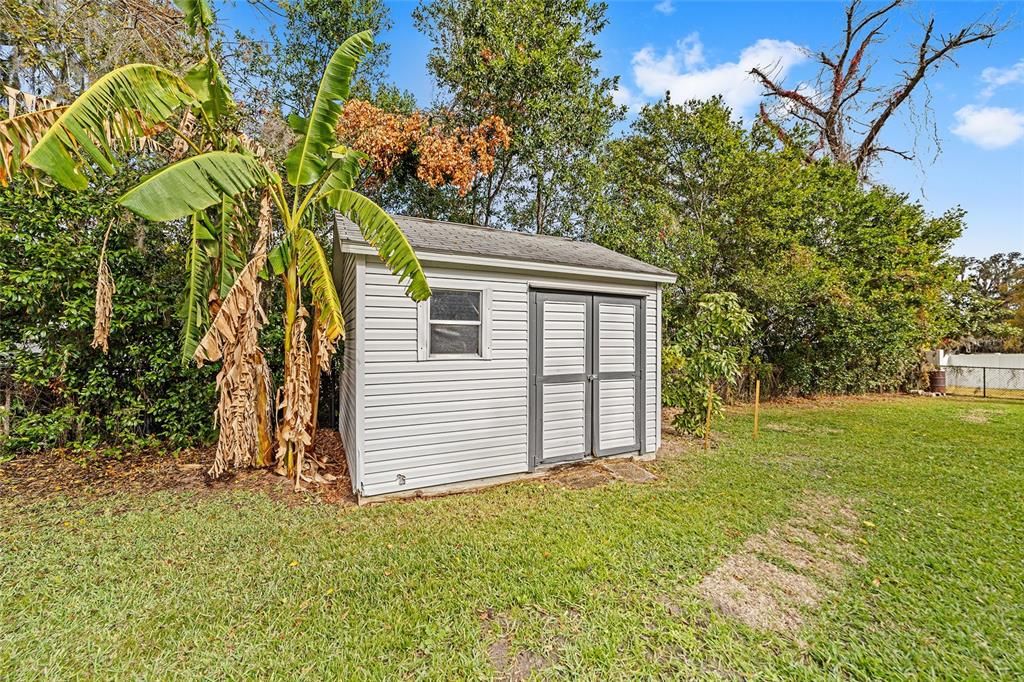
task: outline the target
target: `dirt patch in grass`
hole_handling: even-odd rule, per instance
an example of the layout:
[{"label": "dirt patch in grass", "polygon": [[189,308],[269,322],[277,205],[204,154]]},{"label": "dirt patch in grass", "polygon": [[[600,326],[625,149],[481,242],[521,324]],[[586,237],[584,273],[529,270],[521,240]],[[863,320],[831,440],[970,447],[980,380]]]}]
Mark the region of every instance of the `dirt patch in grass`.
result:
[{"label": "dirt patch in grass", "polygon": [[205,475],[213,456],[213,447],[172,452],[154,449],[117,457],[53,451],[23,455],[0,465],[0,500],[9,499],[24,504],[63,496],[82,502],[116,493],[145,494],[161,491],[193,492],[202,495],[217,495],[241,490],[262,493],[290,504],[317,501],[335,504],[354,504],[344,451],[337,430],[318,429],[314,451],[326,465],[326,472],[335,478],[330,483],[319,485],[306,484],[309,489],[305,494],[295,494],[290,480],[266,470],[244,470],[230,473],[215,481],[209,480]]},{"label": "dirt patch in grass", "polygon": [[529,650],[515,651],[512,641],[512,623],[504,616],[489,609],[479,615],[483,626],[483,637],[498,636],[487,648],[488,658],[497,674],[497,679],[509,682],[518,682],[530,678],[533,673],[541,671],[552,666],[555,662],[553,655],[547,655]]},{"label": "dirt patch in grass", "polygon": [[895,393],[866,393],[868,394],[845,395],[784,396],[773,397],[762,401],[762,405],[780,405],[796,407],[808,407],[813,409],[823,407],[840,407],[852,405],[860,405],[874,403],[882,403],[902,400],[907,398],[907,394]]},{"label": "dirt patch in grass", "polygon": [[841,584],[851,564],[862,564],[866,561],[851,543],[858,531],[858,518],[851,505],[833,496],[811,493],[798,505],[795,515],[781,524],[749,538],[737,552],[729,556],[697,586],[698,592],[719,611],[753,628],[788,633],[794,632],[803,624],[805,615],[816,607]]},{"label": "dirt patch in grass", "polygon": [[569,489],[588,489],[604,485],[611,482],[614,478],[611,473],[602,467],[598,466],[591,462],[587,462],[563,468],[551,474],[546,480]]},{"label": "dirt patch in grass", "polygon": [[617,480],[629,483],[647,483],[658,479],[655,475],[635,461],[621,459],[605,461],[587,461],[558,469],[548,476],[546,480],[570,489],[588,489],[607,484]]},{"label": "dirt patch in grass", "polygon": [[803,426],[786,423],[764,423],[759,427],[763,430],[777,432],[810,435],[834,435],[843,433],[843,430],[830,427],[820,426]]},{"label": "dirt patch in grass", "polygon": [[989,423],[992,417],[997,417],[1006,414],[1004,410],[977,408],[966,411],[961,415],[961,419],[965,422],[971,424],[985,424]]},{"label": "dirt patch in grass", "polygon": [[619,480],[630,483],[646,483],[651,482],[657,479],[655,475],[636,462],[628,460],[615,460],[602,462],[602,467],[611,473],[613,477]]},{"label": "dirt patch in grass", "polygon": [[783,423],[768,423],[760,425],[760,429],[764,431],[769,431],[785,433],[806,433],[806,428],[799,426]]},{"label": "dirt patch in grass", "polygon": [[683,609],[674,601],[668,597],[663,595],[656,595],[655,600],[660,606],[664,608],[668,615],[674,617],[680,617],[683,613]]}]

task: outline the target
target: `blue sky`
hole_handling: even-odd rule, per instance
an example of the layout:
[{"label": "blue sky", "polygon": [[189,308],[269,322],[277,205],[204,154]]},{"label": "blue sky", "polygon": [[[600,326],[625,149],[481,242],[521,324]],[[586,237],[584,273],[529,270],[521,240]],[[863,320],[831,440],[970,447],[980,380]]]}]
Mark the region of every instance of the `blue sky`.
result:
[{"label": "blue sky", "polygon": [[[670,89],[675,100],[721,94],[746,120],[757,107],[759,88],[745,75],[752,63],[778,64],[785,72],[785,82],[795,85],[811,80],[816,70],[798,48],[827,49],[839,38],[843,20],[843,3],[837,0],[782,2],[764,0],[700,2],[681,0],[609,1],[608,26],[598,38],[603,74],[620,76],[619,100],[635,108]],[[967,230],[953,249],[959,255],[984,256],[999,251],[1024,250],[1024,11],[1024,2],[1003,3],[1001,13],[1015,23],[990,46],[973,45],[957,54],[958,67],[947,66],[931,79],[931,107],[941,146],[937,159],[929,135],[918,136],[919,163],[890,158],[874,176],[921,201],[935,214],[960,204],[967,212]],[[420,105],[428,105],[437,94],[424,65],[431,43],[413,28],[411,16],[415,1],[389,1],[394,28],[380,38],[391,44],[390,77],[395,84],[414,93]],[[878,76],[897,73],[897,60],[920,33],[912,18],[935,14],[937,31],[953,30],[999,6],[989,2],[919,2],[887,27],[888,41],[879,53]],[[221,24],[259,34],[265,31],[268,22],[242,0],[222,6]],[[911,121],[906,116],[889,127],[884,140],[892,147],[910,149],[914,143]]]}]

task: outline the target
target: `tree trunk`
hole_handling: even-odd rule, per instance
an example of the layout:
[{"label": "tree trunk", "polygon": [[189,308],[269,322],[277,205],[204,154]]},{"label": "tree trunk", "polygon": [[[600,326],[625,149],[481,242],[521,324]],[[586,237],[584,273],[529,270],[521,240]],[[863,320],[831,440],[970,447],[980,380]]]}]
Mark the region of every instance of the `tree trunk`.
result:
[{"label": "tree trunk", "polygon": [[[284,342],[284,369],[285,395],[288,391],[288,383],[293,374],[292,369],[292,342],[293,330],[296,320],[300,293],[297,284],[297,265],[294,261],[295,255],[283,278],[285,291]],[[282,416],[282,421],[278,424],[277,435],[279,446],[277,458],[279,467],[283,466],[286,474],[291,478],[294,474],[294,450],[292,441],[287,437],[287,431],[294,426],[289,424],[286,411]]]},{"label": "tree trunk", "polygon": [[273,462],[273,438],[270,415],[271,381],[269,368],[264,358],[262,366],[263,380],[257,382],[257,423],[259,450],[256,461],[256,467],[270,467]]},{"label": "tree trunk", "polygon": [[319,320],[319,308],[313,305],[311,349],[310,349],[309,375],[311,398],[312,402],[310,422],[308,426],[308,431],[311,442],[315,445],[315,439],[318,423],[318,411],[320,392],[321,370],[319,362],[319,356],[320,348],[318,328]]},{"label": "tree trunk", "polygon": [[2,432],[4,436],[10,436],[10,416],[12,387],[8,386],[4,390],[4,401],[2,417],[0,420],[0,432]]}]

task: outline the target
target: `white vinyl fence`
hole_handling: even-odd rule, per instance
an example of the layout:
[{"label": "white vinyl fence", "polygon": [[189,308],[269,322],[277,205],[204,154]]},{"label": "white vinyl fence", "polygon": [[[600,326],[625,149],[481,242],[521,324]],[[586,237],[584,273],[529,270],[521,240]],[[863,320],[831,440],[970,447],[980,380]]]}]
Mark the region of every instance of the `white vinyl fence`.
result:
[{"label": "white vinyl fence", "polygon": [[973,354],[950,354],[943,351],[933,351],[929,360],[937,367],[946,370],[947,392],[990,397],[1024,397],[1024,354],[981,353]]}]

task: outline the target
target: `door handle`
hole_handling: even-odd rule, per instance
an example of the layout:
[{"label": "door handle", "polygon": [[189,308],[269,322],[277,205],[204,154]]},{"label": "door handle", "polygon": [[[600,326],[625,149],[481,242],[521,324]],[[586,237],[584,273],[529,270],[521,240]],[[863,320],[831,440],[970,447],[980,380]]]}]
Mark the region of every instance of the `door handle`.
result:
[{"label": "door handle", "polygon": [[591,374],[587,376],[587,380],[592,382],[596,380],[597,380],[597,375],[593,374]]}]

